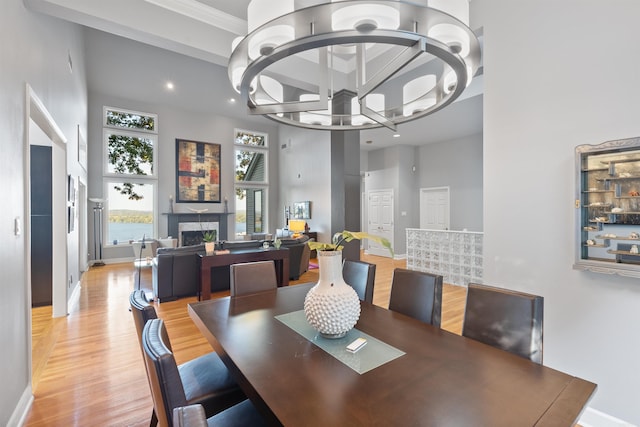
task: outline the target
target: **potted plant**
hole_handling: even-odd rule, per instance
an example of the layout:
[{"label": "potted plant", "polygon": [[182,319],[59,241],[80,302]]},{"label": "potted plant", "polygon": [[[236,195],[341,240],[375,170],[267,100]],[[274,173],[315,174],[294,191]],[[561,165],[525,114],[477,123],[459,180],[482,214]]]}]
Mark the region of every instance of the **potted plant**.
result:
[{"label": "potted plant", "polygon": [[317,250],[320,276],[317,284],[308,291],[304,303],[304,310],[307,321],[325,338],[341,338],[354,327],[358,320],[360,313],[360,301],[355,290],[344,281],[342,274],[342,250],[344,243],[357,239],[360,240],[366,238],[376,241],[393,253],[390,243],[387,239],[362,232],[341,231],[333,235],[332,243],[308,242],[309,248]]},{"label": "potted plant", "polygon": [[216,233],[213,229],[208,231],[203,231],[203,241],[205,244],[205,250],[207,254],[209,254],[213,253],[215,248],[215,243]]},{"label": "potted plant", "polygon": [[312,241],[308,241],[311,250],[324,251],[341,251],[345,243],[349,242],[355,239],[360,240],[367,239],[375,241],[388,249],[393,257],[393,249],[392,249],[389,241],[385,238],[364,232],[353,232],[344,230],[344,231],[335,233],[332,238],[332,243],[324,243]]}]

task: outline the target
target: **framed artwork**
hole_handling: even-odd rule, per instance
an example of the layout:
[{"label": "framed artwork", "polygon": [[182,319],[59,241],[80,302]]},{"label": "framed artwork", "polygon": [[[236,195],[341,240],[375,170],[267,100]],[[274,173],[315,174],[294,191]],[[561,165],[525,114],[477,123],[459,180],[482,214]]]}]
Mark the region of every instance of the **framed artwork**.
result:
[{"label": "framed artwork", "polygon": [[295,219],[311,219],[310,205],[311,201],[304,201],[300,202],[293,202],[293,212],[292,217]]},{"label": "framed artwork", "polygon": [[176,203],[190,202],[205,203],[221,203],[220,169],[221,145],[213,143],[176,139]]},{"label": "framed artwork", "polygon": [[85,138],[80,129],[80,125],[77,125],[77,143],[78,161],[81,167],[86,171],[87,169],[87,154],[88,156],[87,147],[87,142]]},{"label": "framed artwork", "polygon": [[72,175],[68,175],[68,186],[67,190],[68,190],[67,194],[68,198],[68,202],[72,204],[75,204],[75,194],[76,192],[75,181]]},{"label": "framed artwork", "polygon": [[74,206],[68,206],[68,233],[70,233],[74,231],[75,219],[75,210]]}]

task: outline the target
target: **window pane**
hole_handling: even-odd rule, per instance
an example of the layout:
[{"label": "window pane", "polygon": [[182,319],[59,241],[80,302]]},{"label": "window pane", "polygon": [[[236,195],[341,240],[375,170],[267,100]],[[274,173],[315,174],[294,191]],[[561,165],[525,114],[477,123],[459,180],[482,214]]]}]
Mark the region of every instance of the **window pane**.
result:
[{"label": "window pane", "polygon": [[128,175],[153,175],[154,140],[149,138],[119,134],[107,134],[107,149],[108,153],[107,172],[112,173]]},{"label": "window pane", "polygon": [[244,131],[236,130],[235,137],[235,143],[241,145],[260,146],[265,147],[267,139],[265,134],[258,134]]},{"label": "window pane", "polygon": [[153,212],[154,200],[154,184],[146,184],[109,181],[107,185],[108,209],[106,213],[107,237],[105,244],[119,244],[128,243],[132,240],[141,240],[143,236],[150,238],[154,238],[154,216]]},{"label": "window pane", "polygon": [[235,165],[236,169],[236,182],[266,182],[265,176],[266,160],[265,154],[253,151],[236,150],[236,161]]},{"label": "window pane", "polygon": [[246,189],[236,188],[235,213],[236,223],[235,230],[236,240],[242,240],[244,235],[247,233],[246,218]]},{"label": "window pane", "polygon": [[106,124],[110,126],[114,126],[132,129],[152,131],[155,131],[155,115],[147,115],[121,111],[111,110],[107,109],[106,114]]},{"label": "window pane", "polygon": [[236,228],[235,226],[236,239],[242,240],[245,234],[260,233],[266,232],[263,212],[266,212],[266,198],[264,189],[238,188],[236,191],[236,199],[235,203],[236,209]]}]

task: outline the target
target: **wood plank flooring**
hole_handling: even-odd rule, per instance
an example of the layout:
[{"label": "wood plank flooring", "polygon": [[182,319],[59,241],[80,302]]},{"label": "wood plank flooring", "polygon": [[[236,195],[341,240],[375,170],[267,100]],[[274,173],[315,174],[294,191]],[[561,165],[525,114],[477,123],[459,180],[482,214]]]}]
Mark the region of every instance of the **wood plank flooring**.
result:
[{"label": "wood plank flooring", "polygon": [[[83,275],[79,306],[65,318],[51,319],[51,308],[38,308],[33,310],[33,377],[35,399],[25,426],[147,426],[153,409],[144,367],[127,299],[134,286],[134,271],[131,263],[92,268]],[[194,297],[155,305],[159,316],[165,320],[178,364],[211,351],[211,347],[192,322],[187,313],[187,304],[196,301]],[[455,333],[460,333],[466,293],[466,288],[444,285],[442,327]],[[374,303],[387,308],[392,274],[394,267],[405,267],[405,261],[364,255],[362,259],[377,264]],[[312,269],[292,284],[318,281],[318,269]],[[143,280],[150,281],[150,272],[143,272]],[[214,293],[213,298],[224,296],[229,292]]]}]

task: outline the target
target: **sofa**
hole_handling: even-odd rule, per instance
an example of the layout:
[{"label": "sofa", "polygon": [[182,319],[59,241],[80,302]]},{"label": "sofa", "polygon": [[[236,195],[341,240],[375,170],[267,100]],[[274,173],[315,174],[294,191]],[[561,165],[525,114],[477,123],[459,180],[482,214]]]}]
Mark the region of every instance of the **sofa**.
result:
[{"label": "sofa", "polygon": [[[168,247],[158,248],[152,263],[152,283],[154,296],[158,302],[164,302],[187,296],[194,296],[198,294],[200,287],[200,279],[197,254],[205,252],[204,244],[172,248]],[[228,265],[227,267],[216,267],[212,269],[212,275],[215,279],[211,291],[215,292],[229,289],[230,273]],[[219,242],[217,249],[257,248],[262,245],[262,241],[240,241],[236,242]]]},{"label": "sofa", "polygon": [[152,264],[152,276],[153,292],[157,301],[164,302],[176,299],[180,297],[197,295],[199,287],[199,275],[198,264],[196,254],[205,251],[203,243],[199,245],[189,246],[174,248],[158,248],[157,252]]},{"label": "sofa", "polygon": [[307,243],[309,239],[305,234],[297,238],[281,238],[281,248],[285,248],[289,249],[290,272],[289,277],[290,280],[298,280],[300,276],[308,270],[310,257],[310,249]]}]

